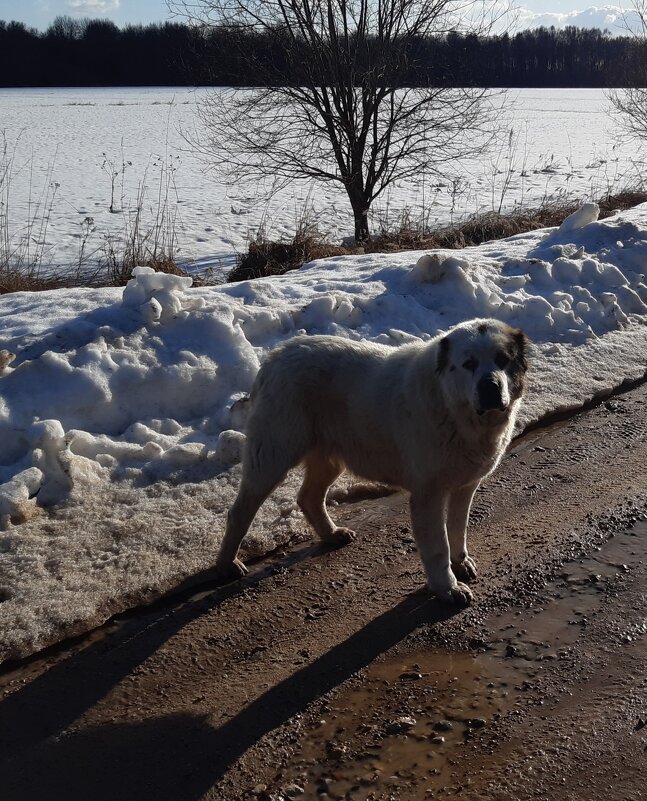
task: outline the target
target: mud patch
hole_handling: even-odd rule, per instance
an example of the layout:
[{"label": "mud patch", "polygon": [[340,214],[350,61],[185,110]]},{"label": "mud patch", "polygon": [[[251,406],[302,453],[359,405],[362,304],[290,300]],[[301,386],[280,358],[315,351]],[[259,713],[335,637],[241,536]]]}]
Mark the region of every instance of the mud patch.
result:
[{"label": "mud patch", "polygon": [[[614,536],[590,556],[564,565],[559,575],[522,608],[510,609],[483,621],[489,637],[465,644],[470,650],[422,650],[375,663],[344,692],[336,695],[334,701],[321,707],[321,719],[306,734],[290,774],[294,783],[282,786],[278,799],[295,793],[305,799],[351,799],[355,801],[382,801],[398,798],[420,800],[467,792],[472,778],[460,766],[477,743],[481,754],[497,749],[498,722],[515,717],[530,706],[543,707],[542,688],[548,675],[558,667],[562,672],[600,646],[588,634],[600,615],[614,646],[630,645],[647,633],[645,616],[621,612],[609,617],[609,605],[616,604],[625,584],[646,561],[647,523],[640,521],[630,530]],[[557,691],[571,696],[568,681],[562,683]],[[557,702],[552,688],[550,704]]]},{"label": "mud patch", "polygon": [[[509,694],[518,673],[513,664],[465,652],[421,652],[408,657],[406,661],[392,660],[374,665],[360,688],[339,699],[324,712],[328,713],[303,746],[302,759],[305,797],[325,799],[428,798],[430,789],[444,787],[450,780],[454,764],[462,747],[480,730],[507,711],[513,702]],[[386,720],[383,716],[384,706],[394,712]],[[355,747],[358,742],[363,743],[360,751]]]}]

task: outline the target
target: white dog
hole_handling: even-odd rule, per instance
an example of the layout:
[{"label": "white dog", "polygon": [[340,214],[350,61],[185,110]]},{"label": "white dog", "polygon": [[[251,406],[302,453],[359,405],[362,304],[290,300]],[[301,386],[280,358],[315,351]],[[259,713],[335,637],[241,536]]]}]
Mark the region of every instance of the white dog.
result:
[{"label": "white dog", "polygon": [[345,468],[366,479],[397,486],[409,491],[412,526],[430,589],[444,601],[466,605],[473,597],[465,582],[476,576],[475,565],[466,548],[466,530],[471,502],[480,481],[495,469],[509,443],[525,383],[527,339],[523,332],[493,319],[476,319],[459,325],[426,343],[416,343],[393,348],[327,336],[300,336],[275,350],[261,368],[253,387],[239,494],[229,513],[227,527],[216,565],[223,578],[238,578],[248,572],[236,553],[260,505],[294,465],[305,462],[305,477],[296,500],[319,537],[326,542],[345,543],[354,539],[354,531],[334,525],[324,505],[329,487]]}]

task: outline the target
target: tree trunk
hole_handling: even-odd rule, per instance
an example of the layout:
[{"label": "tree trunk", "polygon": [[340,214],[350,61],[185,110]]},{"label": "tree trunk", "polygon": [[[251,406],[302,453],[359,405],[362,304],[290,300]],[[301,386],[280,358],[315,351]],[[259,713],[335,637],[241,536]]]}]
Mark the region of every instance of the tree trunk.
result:
[{"label": "tree trunk", "polygon": [[367,199],[362,191],[356,191],[348,190],[349,199],[353,211],[355,228],[355,239],[356,243],[360,244],[370,239],[370,232],[368,222],[368,214],[370,207],[370,203]]},{"label": "tree trunk", "polygon": [[370,238],[370,233],[368,223],[368,208],[363,208],[365,209],[354,210],[355,232],[355,241],[360,244],[369,240]]}]

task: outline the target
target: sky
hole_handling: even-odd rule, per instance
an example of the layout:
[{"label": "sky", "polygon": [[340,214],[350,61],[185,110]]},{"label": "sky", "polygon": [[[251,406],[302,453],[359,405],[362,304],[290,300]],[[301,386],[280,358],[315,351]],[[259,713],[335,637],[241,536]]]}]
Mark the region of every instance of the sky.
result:
[{"label": "sky", "polygon": [[[99,17],[111,20],[119,26],[129,24],[161,22],[171,18],[165,0],[0,0],[0,19],[21,21],[40,30],[45,30],[55,17],[65,15],[95,18]],[[604,25],[608,15],[605,10],[612,10],[612,4],[598,3],[597,5],[589,0],[526,0],[518,4],[531,13],[523,15],[523,19],[531,26],[534,15],[541,15],[541,24],[551,24],[578,23],[579,19],[570,15],[574,12],[580,12],[596,7],[599,12],[581,16],[584,23]],[[630,0],[624,0],[622,4],[625,8],[631,5]]]},{"label": "sky", "polygon": [[84,17],[109,19],[118,25],[160,22],[167,20],[170,16],[165,0],[0,0],[0,19],[21,21],[40,30],[45,30],[57,16],[66,15],[74,17]]}]

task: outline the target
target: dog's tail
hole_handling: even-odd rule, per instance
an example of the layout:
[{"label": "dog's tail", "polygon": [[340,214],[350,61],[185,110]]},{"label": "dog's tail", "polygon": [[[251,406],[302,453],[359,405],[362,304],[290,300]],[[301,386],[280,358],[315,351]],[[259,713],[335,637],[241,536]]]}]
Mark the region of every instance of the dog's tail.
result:
[{"label": "dog's tail", "polygon": [[230,424],[233,429],[245,431],[251,409],[251,396],[246,393],[235,400],[229,409]]}]

